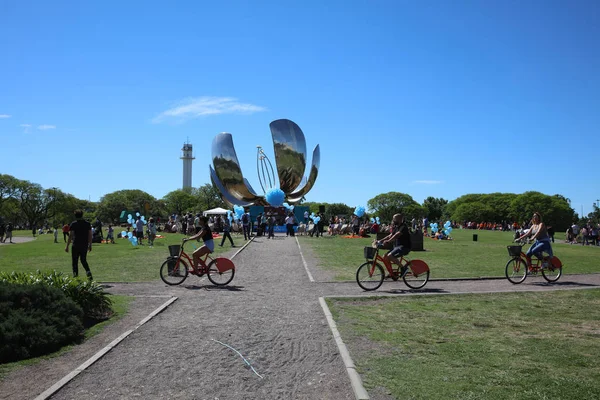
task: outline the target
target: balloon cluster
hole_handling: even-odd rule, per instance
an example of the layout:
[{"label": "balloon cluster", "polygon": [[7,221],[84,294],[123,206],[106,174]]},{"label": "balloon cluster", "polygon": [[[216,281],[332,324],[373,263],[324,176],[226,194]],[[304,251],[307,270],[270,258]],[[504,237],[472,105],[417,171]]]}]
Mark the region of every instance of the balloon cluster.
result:
[{"label": "balloon cluster", "polygon": [[134,247],[138,245],[138,241],[137,237],[133,236],[133,233],[131,232],[122,231],[121,234],[121,235],[123,238],[127,238]]},{"label": "balloon cluster", "polygon": [[370,222],[373,223],[378,223],[376,224],[380,225],[380,218],[378,217],[374,217],[376,218],[370,218]]},{"label": "balloon cluster", "polygon": [[230,222],[231,224],[233,219],[231,210],[227,210],[227,219],[229,220],[229,224]]},{"label": "balloon cluster", "polygon": [[[131,214],[128,214],[128,217],[127,222],[131,224],[133,227],[134,229],[136,226],[136,220],[133,218]],[[145,219],[145,215],[140,217],[140,213],[138,211],[136,214],[136,217],[139,217],[145,226],[146,222],[147,223]]]},{"label": "balloon cluster", "polygon": [[438,224],[436,223],[430,223],[430,226],[432,233],[437,233],[438,231]]},{"label": "balloon cluster", "polygon": [[293,212],[294,206],[292,205],[287,204],[289,203],[283,203],[283,207],[289,212]]},{"label": "balloon cluster", "polygon": [[276,207],[280,207],[283,203],[285,199],[285,194],[281,189],[277,188],[272,188],[267,191],[265,196],[266,200],[271,206]]},{"label": "balloon cluster", "polygon": [[446,223],[444,225],[444,232],[448,237],[452,231],[451,223],[450,221],[446,221]]},{"label": "balloon cluster", "polygon": [[312,214],[311,212],[310,219],[312,219],[315,224],[316,224],[320,221],[321,217],[314,214],[314,211]]},{"label": "balloon cluster", "polygon": [[354,215],[355,215],[360,218],[361,217],[365,214],[365,208],[362,206],[358,206],[355,208]]},{"label": "balloon cluster", "polygon": [[244,209],[243,207],[238,205],[234,205],[234,208],[235,216],[237,220],[241,220],[244,213]]}]

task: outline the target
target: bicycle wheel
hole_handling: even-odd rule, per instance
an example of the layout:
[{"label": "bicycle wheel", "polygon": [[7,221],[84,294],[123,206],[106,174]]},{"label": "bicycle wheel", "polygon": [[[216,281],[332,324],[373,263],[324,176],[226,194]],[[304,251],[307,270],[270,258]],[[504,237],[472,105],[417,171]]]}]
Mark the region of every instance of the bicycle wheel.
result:
[{"label": "bicycle wheel", "polygon": [[562,273],[562,264],[557,257],[553,257],[552,261],[547,263],[548,265],[542,268],[542,275],[546,281],[551,282],[555,282],[561,277]]},{"label": "bicycle wheel", "polygon": [[209,281],[215,285],[219,286],[223,286],[229,284],[233,280],[235,273],[235,268],[233,264],[229,259],[225,258],[216,258],[211,261],[208,265],[208,274],[207,274]]},{"label": "bicycle wheel", "polygon": [[182,283],[187,278],[188,274],[188,267],[184,260],[180,260],[177,263],[177,258],[170,257],[163,263],[160,269],[160,276],[163,282],[169,285],[177,285]]},{"label": "bicycle wheel", "polygon": [[379,263],[375,263],[373,270],[373,261],[363,263],[357,270],[356,275],[356,280],[359,286],[363,289],[367,291],[375,290],[381,286],[385,277],[384,269]]},{"label": "bicycle wheel", "polygon": [[429,267],[424,261],[420,260],[413,260],[407,263],[407,265],[410,269],[402,277],[405,284],[410,288],[415,289],[419,289],[425,286],[429,279],[430,273]]},{"label": "bicycle wheel", "polygon": [[526,261],[519,257],[515,257],[507,262],[505,270],[505,276],[511,283],[516,284],[520,284],[526,279],[527,275],[527,266]]}]

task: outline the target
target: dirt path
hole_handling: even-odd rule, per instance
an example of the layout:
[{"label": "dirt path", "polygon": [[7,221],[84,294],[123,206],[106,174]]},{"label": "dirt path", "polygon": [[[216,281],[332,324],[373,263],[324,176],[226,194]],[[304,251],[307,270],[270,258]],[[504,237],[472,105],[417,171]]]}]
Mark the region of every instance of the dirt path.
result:
[{"label": "dirt path", "polygon": [[[564,275],[557,284],[549,285],[541,278],[528,278],[524,284],[513,285],[503,279],[450,281],[431,281],[423,291],[411,291],[401,282],[386,282],[377,292],[364,292],[353,282],[327,282],[328,274],[315,268],[316,263],[309,249],[303,249],[303,255],[316,282],[310,282],[295,239],[279,236],[274,240],[257,238],[235,258],[237,272],[231,286],[221,289],[215,288],[206,281],[192,276],[181,286],[169,287],[161,282],[141,283],[105,283],[109,293],[142,296],[178,296],[176,302],[126,339],[113,350],[59,391],[52,399],[94,398],[109,399],[121,398],[242,399],[354,399],[346,371],[318,301],[319,296],[347,296],[398,295],[576,289],[600,287],[600,275]],[[255,369],[255,374],[239,355],[223,344],[228,345],[239,351]],[[20,384],[33,386],[28,380],[20,380]],[[5,394],[4,386],[0,386],[0,393]],[[10,396],[11,399],[32,397]],[[50,385],[40,386],[42,392]]]},{"label": "dirt path", "polygon": [[12,239],[12,243],[8,242],[2,243],[0,243],[0,246],[6,245],[10,245],[24,243],[35,240],[37,239],[33,237],[23,236],[13,236]]}]

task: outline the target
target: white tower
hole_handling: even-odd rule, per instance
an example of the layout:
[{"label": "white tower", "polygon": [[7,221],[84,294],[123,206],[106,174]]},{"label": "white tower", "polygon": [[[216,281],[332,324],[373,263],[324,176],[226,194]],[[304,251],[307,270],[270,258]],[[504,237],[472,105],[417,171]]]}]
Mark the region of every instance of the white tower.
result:
[{"label": "white tower", "polygon": [[183,155],[179,158],[183,160],[183,189],[190,187],[192,187],[192,162],[195,158],[192,152],[192,144],[188,143],[184,143],[182,150]]}]

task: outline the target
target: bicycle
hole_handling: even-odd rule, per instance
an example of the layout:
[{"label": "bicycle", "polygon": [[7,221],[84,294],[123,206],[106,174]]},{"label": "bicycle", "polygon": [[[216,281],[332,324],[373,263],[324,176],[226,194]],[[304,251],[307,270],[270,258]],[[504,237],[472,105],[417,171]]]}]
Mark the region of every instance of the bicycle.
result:
[{"label": "bicycle", "polygon": [[555,256],[551,257],[545,254],[541,254],[541,258],[537,257],[528,265],[526,255],[522,250],[523,245],[511,245],[507,247],[509,254],[512,258],[507,263],[505,269],[505,276],[512,284],[520,284],[526,279],[527,275],[537,275],[540,271],[545,280],[551,283],[556,281],[562,276],[562,262]]},{"label": "bicycle", "polygon": [[[390,278],[395,281],[401,278],[408,287],[412,289],[419,289],[424,287],[429,280],[430,272],[428,265],[423,260],[409,260],[404,256],[400,256],[400,264],[395,269],[390,261],[386,261],[383,257],[379,255],[379,250],[382,246],[381,242],[377,242],[375,247],[364,247],[364,256],[367,261],[358,267],[356,274],[356,280],[359,286],[366,291],[370,291],[378,289],[386,278]],[[386,276],[383,268],[379,262],[384,264],[389,275]]]},{"label": "bicycle", "polygon": [[181,245],[173,245],[169,246],[170,255],[163,263],[160,268],[160,276],[163,282],[169,285],[177,285],[183,283],[189,274],[196,275],[200,277],[206,274],[210,282],[218,286],[223,286],[228,284],[233,280],[235,273],[235,265],[230,259],[222,257],[213,258],[208,254],[204,255],[200,260],[199,266],[195,268],[193,260],[184,250],[185,239]]}]

